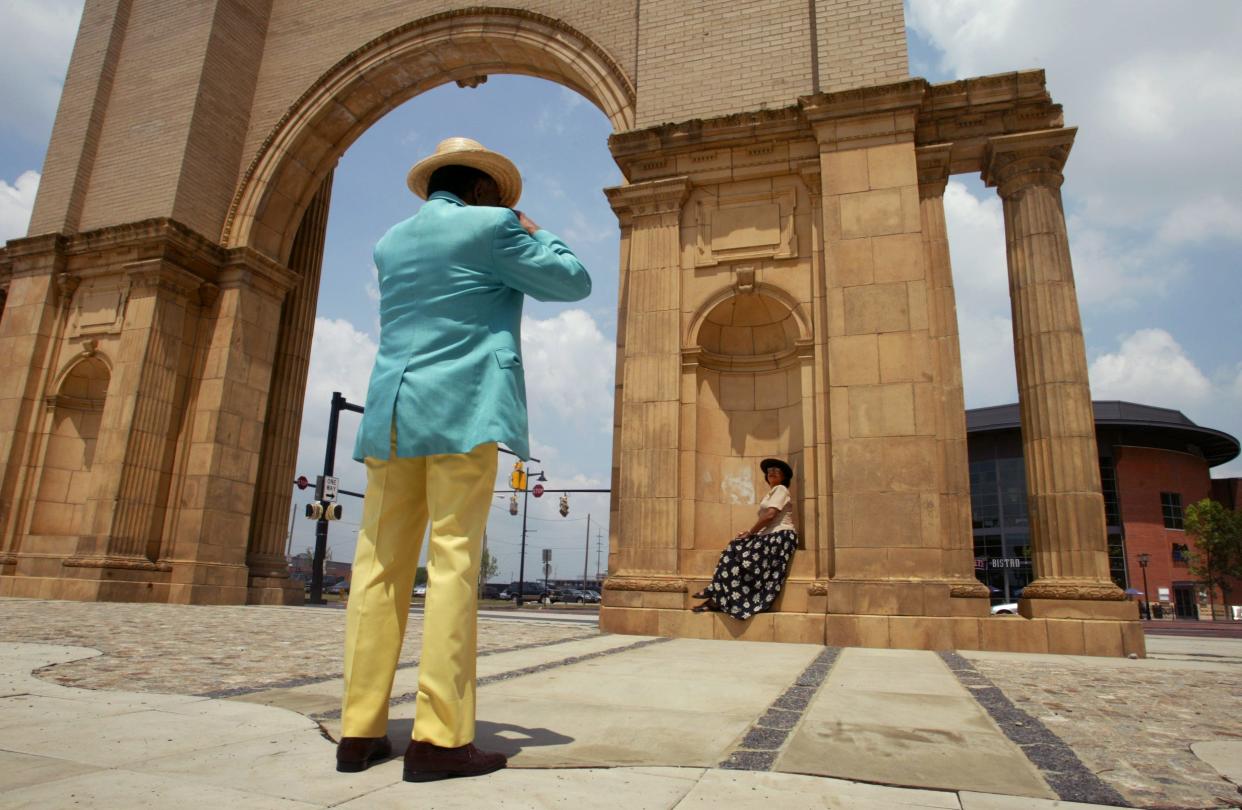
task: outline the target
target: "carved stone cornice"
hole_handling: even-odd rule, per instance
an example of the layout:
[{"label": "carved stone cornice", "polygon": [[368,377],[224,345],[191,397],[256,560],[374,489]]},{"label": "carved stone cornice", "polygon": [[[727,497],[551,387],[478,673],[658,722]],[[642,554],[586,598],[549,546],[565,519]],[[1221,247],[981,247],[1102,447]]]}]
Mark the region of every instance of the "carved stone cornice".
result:
[{"label": "carved stone cornice", "polygon": [[226,288],[242,285],[255,286],[281,300],[287,292],[296,286],[301,279],[300,275],[258,251],[248,247],[237,247],[229,250],[218,277],[219,287]]},{"label": "carved stone cornice", "polygon": [[649,181],[605,189],[605,193],[622,226],[630,226],[636,218],[671,213],[679,214],[690,192],[690,182],[687,177],[682,176],[666,179]]},{"label": "carved stone cornice", "polygon": [[626,176],[637,163],[664,158],[677,151],[702,150],[750,145],[769,140],[788,140],[809,135],[805,119],[796,105],[774,109],[766,109],[737,113],[711,118],[663,124],[639,130],[615,133],[608,138],[610,151]]},{"label": "carved stone cornice", "polygon": [[1040,578],[1024,587],[1022,594],[1022,599],[1048,599],[1110,601],[1124,601],[1127,594],[1110,581],[1057,578]]},{"label": "carved stone cornice", "polygon": [[798,104],[807,120],[813,124],[828,121],[864,117],[897,110],[905,110],[921,107],[930,84],[923,78],[912,78],[900,82],[810,95],[799,97]]},{"label": "carved stone cornice", "polygon": [[175,264],[160,258],[153,258],[126,264],[123,269],[129,280],[131,290],[166,291],[183,298],[188,298],[191,294],[196,292],[203,282],[199,276]]},{"label": "carved stone cornice", "polygon": [[950,143],[916,147],[916,155],[920,197],[924,199],[942,197],[950,174],[950,164],[952,148]]},{"label": "carved stone cornice", "polygon": [[922,145],[952,143],[950,173],[974,173],[982,170],[984,151],[989,139],[1003,135],[1060,128],[1064,125],[1062,106],[1052,102],[1046,88],[1044,71],[1030,70],[965,79],[929,86],[918,119],[916,143]]},{"label": "carved stone cornice", "polygon": [[603,586],[606,590],[621,591],[635,591],[684,593],[687,589],[685,581],[680,579],[649,578],[641,577],[610,576],[605,581]]},{"label": "carved stone cornice", "polygon": [[1058,189],[1064,180],[1062,170],[1074,140],[1076,129],[1071,127],[995,137],[988,141],[984,157],[983,180],[989,186],[996,187],[1001,198],[1008,198],[1033,184]]}]

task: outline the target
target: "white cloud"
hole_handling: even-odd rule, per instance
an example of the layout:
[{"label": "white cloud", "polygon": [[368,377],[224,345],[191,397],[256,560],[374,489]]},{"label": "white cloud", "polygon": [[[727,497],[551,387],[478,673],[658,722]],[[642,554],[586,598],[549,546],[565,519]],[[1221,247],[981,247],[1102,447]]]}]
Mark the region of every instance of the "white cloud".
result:
[{"label": "white cloud", "polygon": [[0,74],[6,78],[0,85],[0,104],[6,112],[0,122],[0,131],[9,131],[36,145],[46,139],[51,128],[82,11],[82,0],[0,0],[0,19],[5,21],[0,27]]},{"label": "white cloud", "polygon": [[522,321],[523,356],[529,407],[532,413],[551,413],[573,426],[601,426],[605,432],[611,432],[615,343],[604,336],[591,316],[581,309],[568,309],[546,320],[524,317]]},{"label": "white cloud", "polygon": [[1195,408],[1208,402],[1216,392],[1212,383],[1186,354],[1171,334],[1162,329],[1141,329],[1122,338],[1118,350],[1098,356],[1089,366],[1093,399],[1118,399],[1184,410]]},{"label": "white cloud", "polygon": [[1220,197],[1236,207],[1242,198],[1242,162],[1227,158],[1236,151],[1236,133],[1242,130],[1242,53],[1235,45],[1242,35],[1242,5],[1231,0],[1201,1],[1188,6],[1139,0],[1045,0],[1038,2],[983,0],[909,0],[907,23],[944,54],[940,66],[958,78],[1039,67],[1046,70],[1051,97],[1064,106],[1067,125],[1080,127],[1066,171],[1066,190],[1084,204],[1096,226],[1136,229],[1137,234],[1156,233],[1167,218],[1189,203]]},{"label": "white cloud", "polygon": [[26,171],[20,175],[12,186],[0,179],[0,243],[24,236],[28,227],[35,198],[41,177],[40,173],[33,171]]},{"label": "white cloud", "polygon": [[982,198],[975,196],[961,181],[953,180],[945,187],[944,202],[947,230],[951,237],[951,252],[963,371],[963,384],[967,407],[980,407],[1017,401],[1002,211],[999,197],[987,190]]}]

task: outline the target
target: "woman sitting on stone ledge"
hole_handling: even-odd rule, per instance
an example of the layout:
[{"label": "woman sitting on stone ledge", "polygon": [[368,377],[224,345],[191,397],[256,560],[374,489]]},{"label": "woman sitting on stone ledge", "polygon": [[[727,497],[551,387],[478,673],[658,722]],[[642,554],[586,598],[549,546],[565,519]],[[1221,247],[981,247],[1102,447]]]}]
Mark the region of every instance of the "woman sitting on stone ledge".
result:
[{"label": "woman sitting on stone ledge", "polygon": [[760,463],[770,490],[760,503],[757,522],[748,530],[743,530],[722,551],[711,583],[692,597],[707,601],[691,609],[695,612],[721,611],[742,621],[768,609],[780,593],[798,540],[792,519],[792,501],[788,488],[792,480],[792,469],[785,461],[769,458]]}]

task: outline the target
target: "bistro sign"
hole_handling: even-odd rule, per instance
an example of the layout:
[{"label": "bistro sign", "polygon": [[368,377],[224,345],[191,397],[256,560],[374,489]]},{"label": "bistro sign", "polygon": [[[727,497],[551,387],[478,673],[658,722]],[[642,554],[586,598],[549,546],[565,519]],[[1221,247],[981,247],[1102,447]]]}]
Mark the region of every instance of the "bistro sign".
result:
[{"label": "bistro sign", "polygon": [[1030,566],[1030,562],[1028,558],[1014,557],[999,557],[995,558],[975,558],[975,570],[997,570],[1026,568]]}]

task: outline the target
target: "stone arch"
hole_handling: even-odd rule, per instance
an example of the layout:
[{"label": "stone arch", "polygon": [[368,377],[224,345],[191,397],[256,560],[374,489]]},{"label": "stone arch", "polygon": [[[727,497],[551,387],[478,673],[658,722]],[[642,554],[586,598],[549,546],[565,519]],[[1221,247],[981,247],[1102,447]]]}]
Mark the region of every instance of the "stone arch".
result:
[{"label": "stone arch", "polygon": [[57,379],[53,394],[48,397],[48,414],[47,433],[42,449],[39,479],[31,515],[30,534],[66,537],[64,552],[71,552],[82,526],[104,406],[112,376],[110,365],[99,353],[86,352],[70,361]]},{"label": "stone arch", "polygon": [[[795,470],[796,481],[802,477],[814,396],[810,383],[810,328],[796,301],[772,286],[759,286],[743,294],[729,288],[708,299],[691,321],[686,356],[692,358],[694,402],[695,530],[696,557],[691,576],[709,576],[714,554],[739,530],[754,524],[755,505],[767,489],[757,468],[761,458],[773,456],[787,458]],[[804,575],[809,560],[796,565],[795,572]],[[795,493],[796,500],[801,503],[806,493]]]},{"label": "stone arch", "polygon": [[635,89],[626,74],[606,52],[581,33],[553,18],[517,9],[483,7],[446,12],[419,19],[384,34],[351,53],[320,77],[291,107],[264,141],[238,186],[223,228],[222,243],[227,247],[251,246],[284,263],[289,257],[302,215],[345,149],[382,116],[418,94],[449,81],[468,82],[493,73],[523,74],[551,80],[579,92],[603,111],[617,132],[634,127]]},{"label": "stone arch", "polygon": [[[812,339],[811,325],[800,303],[782,289],[766,284],[757,284],[748,292],[740,293],[733,287],[723,288],[707,298],[690,320],[683,344],[702,352],[710,366],[713,355],[756,357],[774,353],[784,356],[793,352],[797,344]],[[740,351],[745,339],[758,340],[757,348],[749,352]],[[726,336],[731,336],[727,351],[723,341]]]}]

